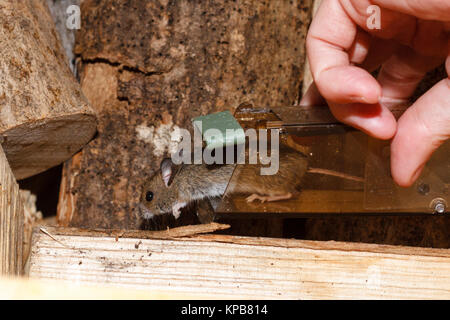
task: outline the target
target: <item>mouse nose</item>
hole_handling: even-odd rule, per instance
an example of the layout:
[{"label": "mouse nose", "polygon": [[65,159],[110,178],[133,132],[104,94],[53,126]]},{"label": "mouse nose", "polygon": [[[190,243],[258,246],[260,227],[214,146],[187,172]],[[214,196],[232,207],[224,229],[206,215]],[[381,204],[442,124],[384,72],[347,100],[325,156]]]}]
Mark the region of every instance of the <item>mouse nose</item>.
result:
[{"label": "mouse nose", "polygon": [[140,203],[138,207],[141,217],[143,217],[145,219],[152,219],[154,217],[154,213],[151,212],[146,206],[141,203]]}]

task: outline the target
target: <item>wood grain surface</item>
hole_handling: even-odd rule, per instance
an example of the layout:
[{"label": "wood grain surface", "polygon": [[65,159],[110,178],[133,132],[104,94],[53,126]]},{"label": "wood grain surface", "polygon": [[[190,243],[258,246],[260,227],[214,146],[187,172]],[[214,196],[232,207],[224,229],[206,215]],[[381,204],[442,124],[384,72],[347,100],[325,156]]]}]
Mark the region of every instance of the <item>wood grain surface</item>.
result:
[{"label": "wood grain surface", "polygon": [[9,275],[17,275],[22,274],[23,261],[24,218],[23,207],[19,191],[19,187],[12,173],[2,148],[0,147],[0,275],[4,274]]},{"label": "wood grain surface", "polygon": [[202,294],[212,298],[223,295],[252,299],[266,298],[274,299],[450,299],[450,250],[430,249],[333,242],[321,242],[266,238],[237,237],[220,235],[208,235],[168,240],[105,237],[99,236],[55,235],[54,239],[38,231],[34,237],[29,273],[31,277],[43,279],[56,279],[79,284],[104,285],[152,291],[161,290],[185,294]]}]

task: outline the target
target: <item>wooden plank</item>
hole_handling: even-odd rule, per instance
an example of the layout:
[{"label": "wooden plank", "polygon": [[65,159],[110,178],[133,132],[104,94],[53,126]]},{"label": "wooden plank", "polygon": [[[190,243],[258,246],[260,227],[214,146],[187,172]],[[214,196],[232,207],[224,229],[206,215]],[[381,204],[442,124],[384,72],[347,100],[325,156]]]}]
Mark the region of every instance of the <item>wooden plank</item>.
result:
[{"label": "wooden plank", "polygon": [[23,206],[20,197],[18,185],[11,170],[5,155],[1,146],[0,147],[0,235],[0,274],[17,275],[22,273],[23,245],[24,219]]},{"label": "wooden plank", "polygon": [[116,288],[85,286],[57,281],[41,280],[22,278],[0,278],[0,286],[2,289],[0,292],[0,300],[15,300],[19,299],[32,300],[38,299],[41,300],[101,300],[105,299],[110,300],[163,300],[168,299],[173,300],[190,299],[208,299],[203,295],[193,295],[177,294],[173,292],[133,290],[131,289]]},{"label": "wooden plank", "polygon": [[59,235],[53,236],[57,241],[42,233],[34,233],[29,275],[34,278],[63,280],[79,284],[105,285],[147,290],[160,290],[191,294],[201,293],[211,298],[221,294],[238,298],[333,299],[450,299],[450,250],[402,247],[349,243],[303,241],[297,240],[209,235],[171,240],[120,238],[97,236]]}]

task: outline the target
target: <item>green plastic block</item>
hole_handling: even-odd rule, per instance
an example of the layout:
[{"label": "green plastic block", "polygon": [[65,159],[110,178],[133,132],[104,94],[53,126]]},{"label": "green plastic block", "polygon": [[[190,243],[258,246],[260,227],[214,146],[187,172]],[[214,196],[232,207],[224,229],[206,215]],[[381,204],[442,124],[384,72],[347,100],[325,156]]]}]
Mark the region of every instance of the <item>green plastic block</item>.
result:
[{"label": "green plastic block", "polygon": [[197,130],[201,133],[207,149],[212,149],[236,145],[245,142],[245,134],[243,129],[229,111],[221,112],[198,117],[192,119],[194,127]]}]

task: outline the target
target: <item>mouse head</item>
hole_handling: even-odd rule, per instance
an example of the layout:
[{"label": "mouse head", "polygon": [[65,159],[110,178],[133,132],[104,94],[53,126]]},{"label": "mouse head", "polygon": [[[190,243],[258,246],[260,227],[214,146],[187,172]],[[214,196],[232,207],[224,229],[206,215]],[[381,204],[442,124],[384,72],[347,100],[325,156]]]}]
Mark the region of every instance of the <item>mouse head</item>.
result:
[{"label": "mouse head", "polygon": [[171,212],[173,204],[177,202],[177,195],[178,193],[173,182],[175,174],[174,171],[176,171],[170,158],[166,158],[161,163],[159,171],[154,174],[150,180],[145,183],[141,194],[139,210],[141,215],[144,219],[150,219],[155,215],[159,215]]}]

